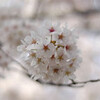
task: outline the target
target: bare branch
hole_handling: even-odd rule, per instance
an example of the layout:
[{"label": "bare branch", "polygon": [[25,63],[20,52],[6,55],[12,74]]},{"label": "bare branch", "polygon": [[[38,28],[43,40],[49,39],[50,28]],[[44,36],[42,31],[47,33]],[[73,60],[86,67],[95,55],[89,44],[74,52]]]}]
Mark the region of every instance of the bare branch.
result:
[{"label": "bare branch", "polygon": [[45,83],[39,80],[36,80],[37,82],[48,85],[59,86],[65,86],[77,88],[84,87],[87,83],[91,83],[100,82],[100,79],[95,79],[93,80],[89,80],[80,82],[72,80],[72,82],[68,84],[59,84],[49,83]]}]

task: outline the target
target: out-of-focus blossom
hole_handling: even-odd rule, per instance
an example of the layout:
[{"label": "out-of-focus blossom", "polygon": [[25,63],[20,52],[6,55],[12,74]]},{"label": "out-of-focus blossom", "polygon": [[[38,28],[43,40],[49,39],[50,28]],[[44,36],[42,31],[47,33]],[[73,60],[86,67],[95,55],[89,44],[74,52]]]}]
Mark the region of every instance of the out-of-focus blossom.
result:
[{"label": "out-of-focus blossom", "polygon": [[22,45],[18,46],[17,50],[21,52],[21,58],[26,61],[29,65],[30,67],[27,68],[30,74],[33,74],[34,78],[37,79],[41,79],[44,81],[51,81],[55,83],[62,83],[66,82],[67,83],[69,79],[74,79],[75,77],[74,73],[77,68],[78,68],[81,61],[81,57],[80,59],[79,54],[76,44],[76,42],[77,36],[71,31],[70,31],[66,25],[57,24],[53,23],[45,22],[44,25],[39,28],[37,32],[31,32],[31,35],[27,36],[26,37],[22,42]]},{"label": "out-of-focus blossom", "polygon": [[11,61],[7,55],[5,55],[1,50],[0,53],[0,71],[2,67],[2,69],[3,69],[7,68],[9,64]]},{"label": "out-of-focus blossom", "polygon": [[23,0],[2,0],[4,1],[0,0],[0,10],[1,14],[0,15],[0,19],[6,19],[14,17],[16,17],[20,16],[21,11],[25,4],[25,1]]},{"label": "out-of-focus blossom", "polygon": [[8,19],[17,18],[30,18],[34,16],[36,16],[34,15],[38,12],[36,11],[38,4],[38,0],[0,0],[0,13],[1,11],[0,16],[0,20]]},{"label": "out-of-focus blossom", "polygon": [[35,82],[34,82],[27,77],[22,73],[19,71],[9,70],[11,71],[6,71],[5,76],[7,78],[0,78],[0,100],[48,100],[43,98],[45,98],[45,91],[43,91],[43,89],[41,85]]},{"label": "out-of-focus blossom", "polygon": [[12,52],[17,50],[15,48],[21,43],[21,39],[25,37],[27,35],[28,35],[30,30],[34,30],[35,28],[34,24],[33,23],[33,22],[26,20],[28,21],[20,20],[7,20],[7,22],[6,20],[2,26],[1,25],[0,31],[0,35],[2,35],[2,37],[0,37],[0,41],[4,42],[3,43],[3,47],[4,45],[9,52],[11,51]]}]

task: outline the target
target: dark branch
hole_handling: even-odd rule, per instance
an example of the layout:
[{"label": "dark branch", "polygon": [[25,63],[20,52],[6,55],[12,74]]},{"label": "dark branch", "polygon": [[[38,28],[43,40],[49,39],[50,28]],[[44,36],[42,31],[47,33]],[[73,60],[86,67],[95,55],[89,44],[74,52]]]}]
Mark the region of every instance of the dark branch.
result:
[{"label": "dark branch", "polygon": [[37,82],[48,85],[59,86],[65,86],[72,87],[76,88],[83,87],[88,83],[91,83],[100,82],[100,79],[95,79],[93,80],[89,80],[80,82],[72,80],[72,82],[68,84],[61,84],[49,83],[45,83],[39,80],[36,80]]}]

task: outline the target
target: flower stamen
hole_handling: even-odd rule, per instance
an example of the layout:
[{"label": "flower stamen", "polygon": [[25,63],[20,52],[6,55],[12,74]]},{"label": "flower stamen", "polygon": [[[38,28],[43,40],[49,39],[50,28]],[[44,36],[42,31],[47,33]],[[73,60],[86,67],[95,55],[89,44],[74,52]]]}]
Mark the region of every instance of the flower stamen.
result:
[{"label": "flower stamen", "polygon": [[36,44],[36,40],[33,39],[32,42],[32,44]]},{"label": "flower stamen", "polygon": [[49,50],[48,45],[44,45],[43,50],[44,48],[44,52],[45,51]]},{"label": "flower stamen", "polygon": [[32,57],[36,57],[36,53],[32,53],[31,55]]},{"label": "flower stamen", "polygon": [[59,61],[63,60],[63,55],[59,55],[61,56],[58,56]]},{"label": "flower stamen", "polygon": [[52,54],[51,59],[55,59],[55,56],[53,55]]},{"label": "flower stamen", "polygon": [[72,72],[66,71],[66,75],[68,75],[68,77],[71,73]]},{"label": "flower stamen", "polygon": [[72,62],[69,66],[71,69],[73,67],[73,63]]},{"label": "flower stamen", "polygon": [[63,34],[59,35],[58,34],[58,39],[62,40],[64,38]]},{"label": "flower stamen", "polygon": [[66,45],[65,49],[66,47],[66,50],[68,50],[72,48],[68,45]]},{"label": "flower stamen", "polygon": [[38,64],[41,62],[41,58],[38,58],[38,62],[37,60]]},{"label": "flower stamen", "polygon": [[56,43],[56,41],[51,41],[51,43],[55,45]]},{"label": "flower stamen", "polygon": [[53,70],[54,73],[58,73],[59,69],[56,68],[54,69]]}]

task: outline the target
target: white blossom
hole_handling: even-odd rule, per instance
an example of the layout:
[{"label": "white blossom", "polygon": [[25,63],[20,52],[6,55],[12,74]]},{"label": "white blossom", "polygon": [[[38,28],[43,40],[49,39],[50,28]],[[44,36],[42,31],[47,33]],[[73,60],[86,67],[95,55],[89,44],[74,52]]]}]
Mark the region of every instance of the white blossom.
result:
[{"label": "white blossom", "polygon": [[[40,79],[46,82],[46,81],[50,81],[56,83],[62,83],[66,82],[67,83],[70,79],[74,79],[75,77],[74,73],[79,66],[80,62],[81,62],[81,58],[79,57],[79,53],[76,44],[76,35],[67,28],[66,25],[62,27],[61,26],[60,24],[54,24],[51,22],[46,22],[48,23],[44,23],[40,28],[38,28],[37,32],[31,32],[29,36],[26,36],[22,43],[17,49],[22,53],[21,56],[22,57],[24,61],[28,63],[30,67],[27,68],[30,74],[33,74],[35,80],[36,79]],[[50,28],[52,28],[52,31],[50,31]]]}]

